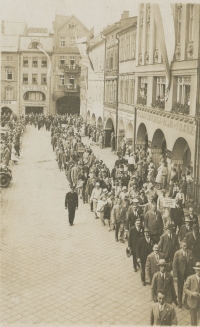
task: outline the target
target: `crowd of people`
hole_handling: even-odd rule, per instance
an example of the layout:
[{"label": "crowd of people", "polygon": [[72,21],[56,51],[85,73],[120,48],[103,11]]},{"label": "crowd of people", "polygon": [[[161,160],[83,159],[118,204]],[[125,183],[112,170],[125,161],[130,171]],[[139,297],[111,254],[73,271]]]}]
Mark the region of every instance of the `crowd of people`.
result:
[{"label": "crowd of people", "polygon": [[[152,299],[164,312],[164,302],[173,317],[171,324],[176,322],[176,316],[172,302],[181,309],[183,303],[190,310],[192,326],[198,324],[198,312],[200,312],[200,293],[199,284],[192,285],[190,281],[196,277],[197,283],[200,278],[200,238],[198,217],[191,205],[187,214],[184,208],[187,197],[187,189],[188,185],[187,178],[191,173],[188,168],[186,175],[181,171],[181,167],[174,165],[171,173],[169,189],[167,189],[167,182],[168,174],[166,160],[162,155],[160,159],[160,167],[155,177],[155,168],[150,154],[145,152],[142,148],[138,148],[135,152],[131,152],[130,147],[120,155],[111,171],[103,161],[96,158],[90,146],[84,145],[82,136],[88,135],[90,137],[91,129],[86,126],[80,116],[66,116],[65,124],[61,124],[62,117],[54,116],[51,127],[51,143],[60,171],[64,171],[72,191],[67,193],[65,200],[65,206],[69,213],[69,224],[73,227],[76,208],[78,210],[78,201],[82,200],[84,204],[89,204],[95,219],[99,218],[102,226],[108,226],[108,231],[114,232],[116,242],[127,242],[126,252],[128,257],[132,256],[134,273],[140,268],[142,286],[151,285]],[[151,324],[156,323],[154,308],[152,306],[151,319]],[[174,286],[177,282],[177,295]],[[167,200],[171,200],[170,208]],[[186,295],[183,301],[183,291]],[[191,305],[191,296],[193,300]]]},{"label": "crowd of people", "polygon": [[[5,167],[10,166],[11,162],[13,165],[18,163],[20,157],[20,153],[22,141],[22,136],[25,130],[26,130],[26,125],[25,120],[22,116],[20,119],[17,119],[10,117],[5,116],[2,124],[4,128],[5,128],[1,134],[0,144],[0,146],[1,144],[0,153],[1,162]],[[9,120],[5,120],[6,117],[10,119]]]}]

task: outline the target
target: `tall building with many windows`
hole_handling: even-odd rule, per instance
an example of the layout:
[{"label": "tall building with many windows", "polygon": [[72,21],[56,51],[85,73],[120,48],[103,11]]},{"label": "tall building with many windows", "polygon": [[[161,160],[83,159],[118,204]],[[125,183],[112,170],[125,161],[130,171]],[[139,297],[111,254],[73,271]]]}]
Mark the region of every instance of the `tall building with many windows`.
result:
[{"label": "tall building with many windows", "polygon": [[52,88],[53,99],[52,106],[52,111],[60,113],[68,112],[79,113],[80,107],[80,74],[81,70],[80,63],[80,53],[77,44],[77,39],[83,37],[87,37],[89,41],[91,36],[91,32],[77,17],[73,15],[68,17],[64,16],[56,15],[55,20],[53,23],[54,36],[53,39],[53,65]]},{"label": "tall building with many windows", "polygon": [[[161,31],[162,25],[164,31],[164,19],[159,25],[159,12],[155,5],[144,3],[139,5],[139,11],[137,27],[136,73],[135,71],[136,83],[136,97],[135,101],[136,105],[136,144],[150,151],[156,168],[159,166],[160,156],[166,156],[169,164],[179,165],[184,173],[192,171],[195,181],[199,174],[199,158],[197,155],[198,132],[199,98],[199,58],[200,40],[199,36],[200,24],[200,4],[172,4],[165,8],[173,16],[173,24],[168,23],[168,28],[174,30],[174,39],[172,34],[170,46],[161,39]],[[170,67],[167,66],[167,51],[174,50]],[[170,79],[170,84],[166,95],[168,79]],[[195,182],[195,189],[199,188]],[[175,41],[173,49],[173,38]],[[165,15],[169,14],[165,11]],[[197,204],[197,196],[195,200]]]}]

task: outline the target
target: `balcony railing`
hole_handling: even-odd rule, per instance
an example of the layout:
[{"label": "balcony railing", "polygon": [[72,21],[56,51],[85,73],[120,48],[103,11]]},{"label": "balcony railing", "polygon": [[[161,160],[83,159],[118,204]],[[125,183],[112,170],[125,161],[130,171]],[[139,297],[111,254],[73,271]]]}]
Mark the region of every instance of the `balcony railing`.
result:
[{"label": "balcony railing", "polygon": [[68,92],[79,92],[79,86],[77,85],[68,84],[66,85],[65,86],[65,91]]},{"label": "balcony railing", "polygon": [[139,98],[138,96],[137,103],[139,104],[146,105],[147,103],[147,97],[143,96],[143,98],[141,95]]},{"label": "balcony railing", "polygon": [[158,99],[156,100],[152,103],[152,107],[155,108],[157,108],[163,110],[165,109],[165,100],[163,100],[163,101]]},{"label": "balcony railing", "polygon": [[80,72],[81,68],[79,65],[65,65],[65,72],[76,73]]}]

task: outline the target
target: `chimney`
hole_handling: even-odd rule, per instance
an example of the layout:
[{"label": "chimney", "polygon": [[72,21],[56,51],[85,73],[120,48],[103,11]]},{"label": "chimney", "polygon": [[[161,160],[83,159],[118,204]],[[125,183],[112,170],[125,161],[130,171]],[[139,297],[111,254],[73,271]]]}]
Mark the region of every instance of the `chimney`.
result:
[{"label": "chimney", "polygon": [[121,19],[125,19],[129,18],[129,11],[123,11],[123,13],[121,15]]}]

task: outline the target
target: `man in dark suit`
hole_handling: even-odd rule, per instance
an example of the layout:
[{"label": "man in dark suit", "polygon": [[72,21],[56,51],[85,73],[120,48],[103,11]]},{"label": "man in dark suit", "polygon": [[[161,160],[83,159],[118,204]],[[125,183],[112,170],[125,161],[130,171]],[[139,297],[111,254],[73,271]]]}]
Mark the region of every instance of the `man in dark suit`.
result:
[{"label": "man in dark suit", "polygon": [[200,262],[197,262],[194,268],[196,274],[189,276],[186,281],[184,287],[184,291],[187,296],[187,303],[190,309],[191,323],[192,326],[197,326],[199,321],[200,321]]},{"label": "man in dark suit", "polygon": [[66,194],[65,201],[65,209],[68,209],[68,213],[69,225],[72,226],[74,221],[75,216],[75,212],[78,208],[78,196],[76,192],[75,193],[75,189],[72,185],[71,187],[71,191]]},{"label": "man in dark suit", "polygon": [[129,229],[130,230],[131,227],[135,226],[135,222],[139,217],[141,220],[141,211],[139,207],[139,200],[136,198],[135,197],[132,201],[132,203],[130,207],[129,206],[128,217],[126,224],[126,233]]},{"label": "man in dark suit", "polygon": [[147,283],[150,285],[154,274],[159,271],[159,266],[157,265],[160,259],[164,259],[164,254],[160,252],[160,249],[158,244],[154,244],[153,248],[153,252],[147,256],[147,257],[145,268],[146,282]]},{"label": "man in dark suit", "polygon": [[157,295],[160,291],[164,290],[166,297],[166,302],[170,304],[173,302],[177,305],[178,305],[177,298],[173,282],[173,278],[171,274],[166,271],[166,268],[168,264],[166,263],[165,259],[160,259],[158,264],[160,271],[154,274],[152,281],[152,289],[151,287],[152,293],[152,300],[155,302],[157,302]]},{"label": "man in dark suit", "polygon": [[165,293],[162,291],[160,291],[157,295],[157,297],[158,303],[154,303],[152,306],[150,317],[150,325],[153,326],[153,325],[160,326],[168,326],[177,325],[177,320],[176,313],[172,305],[168,304],[165,299]]},{"label": "man in dark suit", "polygon": [[191,206],[189,209],[189,215],[188,215],[192,221],[193,224],[197,224],[199,227],[199,223],[197,214],[194,213],[194,210]]},{"label": "man in dark suit", "polygon": [[137,272],[137,266],[139,266],[139,264],[137,262],[137,258],[136,253],[137,245],[139,240],[143,235],[144,234],[143,230],[144,230],[142,226],[141,228],[141,223],[140,219],[137,219],[135,223],[135,226],[131,227],[129,234],[128,243],[128,249],[131,249],[132,251],[133,259],[133,263],[134,271]]},{"label": "man in dark suit", "polygon": [[179,199],[177,197],[175,200],[175,208],[171,208],[171,218],[175,225],[175,227],[176,229],[178,225],[179,231],[184,222],[184,212],[182,207],[179,203]]},{"label": "man in dark suit", "polygon": [[194,256],[190,250],[188,250],[188,244],[185,238],[181,243],[181,249],[176,252],[174,256],[173,265],[173,277],[175,282],[177,282],[178,290],[178,305],[180,309],[182,306],[183,286],[186,279],[186,278],[194,273],[193,266],[195,262]]},{"label": "man in dark suit", "polygon": [[153,203],[152,206],[152,210],[148,211],[145,216],[144,223],[144,227],[146,227],[150,229],[150,236],[154,244],[159,242],[161,236],[163,232],[163,221],[161,215],[161,214],[158,210],[157,212],[157,207],[155,203]]},{"label": "man in dark suit", "polygon": [[159,243],[158,242],[161,252],[164,254],[166,262],[169,264],[168,266],[170,272],[172,269],[172,264],[175,252],[179,249],[178,236],[173,232],[174,226],[175,225],[169,224],[167,228],[167,233],[164,233],[161,237]]},{"label": "man in dark suit", "polygon": [[186,216],[185,217],[185,224],[181,226],[179,233],[178,239],[179,237],[179,242],[180,242],[186,237],[187,233],[191,232],[192,230],[192,219],[188,216],[190,215]]},{"label": "man in dark suit", "polygon": [[194,224],[192,227],[192,232],[187,233],[186,238],[186,239],[188,243],[188,247],[192,252],[195,258],[196,262],[199,261],[200,261],[200,239],[199,226]]},{"label": "man in dark suit", "polygon": [[136,252],[137,262],[140,263],[141,267],[141,277],[142,285],[144,286],[146,285],[145,278],[145,267],[147,256],[152,252],[153,244],[153,243],[150,238],[150,232],[148,228],[145,228],[144,231],[144,237],[140,238],[137,245]]}]

